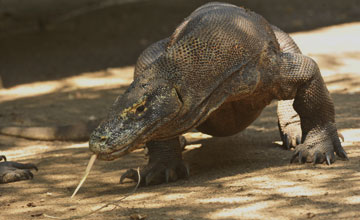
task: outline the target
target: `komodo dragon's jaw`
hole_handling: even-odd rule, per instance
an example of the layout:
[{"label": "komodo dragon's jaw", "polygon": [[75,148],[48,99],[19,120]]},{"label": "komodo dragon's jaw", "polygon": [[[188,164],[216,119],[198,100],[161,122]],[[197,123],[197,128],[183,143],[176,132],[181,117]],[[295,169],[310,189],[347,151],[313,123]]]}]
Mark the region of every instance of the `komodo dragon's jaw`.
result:
[{"label": "komodo dragon's jaw", "polygon": [[[124,155],[132,151],[158,135],[161,135],[163,128],[168,122],[173,120],[178,114],[183,105],[182,101],[176,89],[170,84],[161,79],[157,79],[150,83],[145,79],[140,79],[133,82],[125,93],[116,100],[111,109],[108,116],[93,132],[90,137],[89,143],[89,147],[92,152],[98,155],[98,159],[108,160],[112,160]],[[145,83],[152,86],[144,85]]]},{"label": "komodo dragon's jaw", "polygon": [[[127,139],[127,142],[120,144],[111,146],[107,145],[105,136],[95,130],[91,135],[89,142],[89,147],[91,151],[98,155],[98,159],[105,160],[113,160],[125,155],[131,152],[137,148],[142,144],[135,140],[133,140]],[[110,136],[109,134],[107,137]]]}]

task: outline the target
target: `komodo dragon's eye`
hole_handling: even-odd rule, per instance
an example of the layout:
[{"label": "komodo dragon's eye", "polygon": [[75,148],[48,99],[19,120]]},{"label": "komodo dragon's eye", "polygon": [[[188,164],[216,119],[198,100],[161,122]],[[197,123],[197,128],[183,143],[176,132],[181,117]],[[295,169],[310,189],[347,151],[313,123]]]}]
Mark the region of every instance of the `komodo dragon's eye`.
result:
[{"label": "komodo dragon's eye", "polygon": [[136,111],[138,113],[140,113],[144,111],[145,107],[146,106],[142,105],[138,107],[137,106]]}]

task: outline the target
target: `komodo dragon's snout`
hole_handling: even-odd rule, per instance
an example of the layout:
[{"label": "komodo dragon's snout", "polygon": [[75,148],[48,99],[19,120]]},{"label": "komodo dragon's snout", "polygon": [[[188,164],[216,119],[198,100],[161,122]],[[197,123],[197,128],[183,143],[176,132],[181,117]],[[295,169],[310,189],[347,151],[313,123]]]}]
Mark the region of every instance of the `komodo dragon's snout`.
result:
[{"label": "komodo dragon's snout", "polygon": [[182,101],[176,89],[164,81],[159,80],[155,83],[148,83],[148,79],[144,79],[135,80],[124,94],[116,99],[107,117],[93,132],[90,137],[89,144],[90,150],[98,155],[98,159],[109,160],[113,160],[130,152],[142,145],[151,138],[157,135],[161,135],[161,127],[174,118],[182,107]]}]

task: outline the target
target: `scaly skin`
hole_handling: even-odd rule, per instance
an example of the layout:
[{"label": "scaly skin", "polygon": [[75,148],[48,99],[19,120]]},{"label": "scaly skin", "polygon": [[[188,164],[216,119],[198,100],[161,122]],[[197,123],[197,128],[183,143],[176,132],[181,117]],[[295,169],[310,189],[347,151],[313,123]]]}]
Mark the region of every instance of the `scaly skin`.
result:
[{"label": "scaly skin", "polygon": [[[13,136],[30,139],[52,141],[52,140],[69,141],[84,141],[88,139],[92,130],[99,124],[99,120],[93,120],[86,122],[82,122],[71,125],[60,126],[46,127],[0,127],[0,134],[5,135]],[[33,169],[37,170],[36,166],[32,164],[23,164],[15,162],[7,162],[5,156],[0,156],[0,160],[4,158],[5,162],[0,162],[0,183],[7,183],[30,179],[32,179],[34,174],[29,170]]]},{"label": "scaly skin", "polygon": [[[300,120],[299,116],[295,110],[294,111],[293,105],[294,99],[290,100],[279,100],[278,103],[277,113],[278,117],[278,123],[280,134],[281,139],[285,148],[289,149],[296,146],[301,143],[301,135],[302,137],[301,129]],[[272,27],[278,42],[279,42],[280,48],[281,51],[287,53],[296,53],[301,54],[300,50],[292,38],[288,34],[284,32],[276,26],[272,25]]]},{"label": "scaly skin", "polygon": [[[285,41],[280,40],[280,46],[277,38],[281,37],[281,33],[258,14],[233,5],[222,3],[208,3],[197,9],[177,27],[173,35],[152,45],[141,54],[136,65],[133,82],[124,94],[116,99],[107,117],[91,135],[89,143],[90,150],[104,160],[113,160],[128,153],[146,143],[149,150],[149,164],[141,170],[141,182],[147,184],[174,181],[179,177],[188,177],[188,169],[181,157],[181,147],[179,136],[193,128],[210,135],[219,136],[229,136],[241,131],[253,122],[272,100],[294,100],[294,107],[300,119],[302,133],[301,141],[298,141],[292,161],[322,163],[332,163],[335,159],[334,153],[343,158],[348,158],[339,141],[335,124],[333,104],[316,63],[306,56],[280,49],[289,47]],[[137,176],[131,169],[122,176],[121,180],[128,178],[136,180]],[[283,128],[281,116],[279,116],[281,130]],[[284,129],[283,134],[292,134]]]},{"label": "scaly skin", "polygon": [[3,160],[6,162],[0,162],[0,184],[3,183],[7,183],[31,179],[33,178],[33,173],[29,170],[33,169],[38,170],[36,166],[32,164],[23,164],[15,162],[6,161],[6,157],[2,155],[0,155],[0,161]]}]

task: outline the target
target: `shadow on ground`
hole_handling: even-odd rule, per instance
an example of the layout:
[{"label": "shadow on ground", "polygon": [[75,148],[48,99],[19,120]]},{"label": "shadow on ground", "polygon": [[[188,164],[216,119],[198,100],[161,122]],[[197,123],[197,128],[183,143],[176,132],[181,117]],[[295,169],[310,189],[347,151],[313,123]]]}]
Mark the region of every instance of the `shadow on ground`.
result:
[{"label": "shadow on ground", "polygon": [[[177,25],[197,7],[209,1],[171,1],[157,0],[155,1],[145,1],[117,6],[91,12],[60,23],[55,24],[47,29],[42,29],[34,32],[8,36],[4,32],[0,42],[0,75],[3,81],[3,85],[7,88],[20,84],[38,81],[54,80],[76,75],[86,72],[92,72],[115,67],[122,67],[134,64],[141,51],[151,43],[169,36],[174,30]],[[263,0],[244,0],[240,1],[232,0],[227,2],[246,7],[262,15],[272,23],[290,32],[305,30],[342,23],[360,20],[360,5],[357,0],[329,1],[324,0],[312,1],[294,0],[290,1],[282,0],[267,1]]]}]

